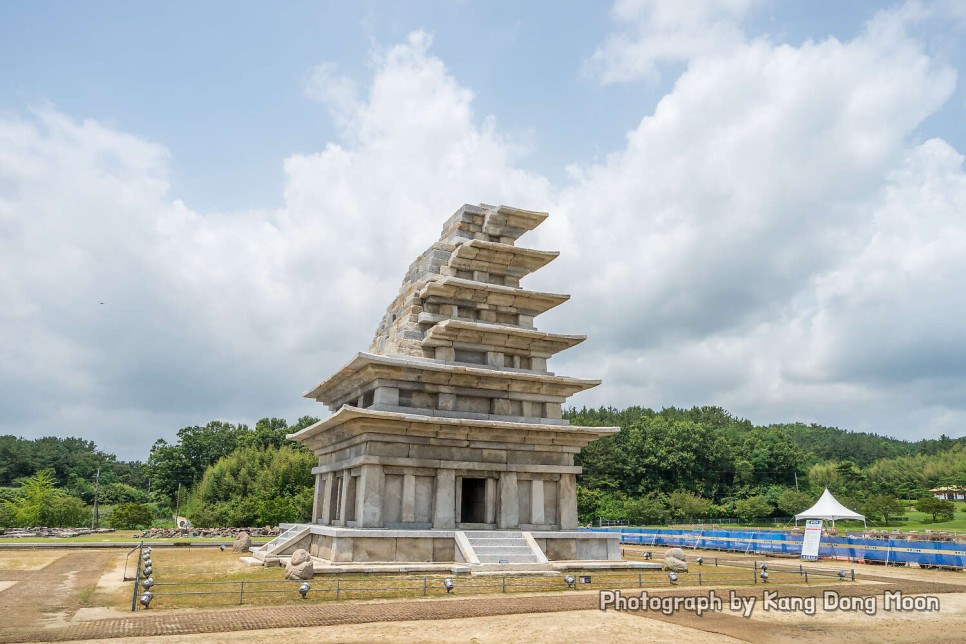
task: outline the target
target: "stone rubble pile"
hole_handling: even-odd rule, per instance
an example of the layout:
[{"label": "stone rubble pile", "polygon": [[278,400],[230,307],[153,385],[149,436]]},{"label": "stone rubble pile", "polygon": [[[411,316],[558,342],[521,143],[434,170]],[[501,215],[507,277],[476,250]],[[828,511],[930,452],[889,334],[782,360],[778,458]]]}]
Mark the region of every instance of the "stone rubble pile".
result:
[{"label": "stone rubble pile", "polygon": [[37,527],[31,527],[29,528],[0,528],[0,535],[7,537],[22,537],[63,538],[81,536],[91,534],[109,533],[115,530],[108,528],[88,529],[90,528],[59,528]]},{"label": "stone rubble pile", "polygon": [[133,538],[173,538],[182,537],[186,538],[209,537],[219,537],[235,539],[244,532],[253,537],[277,536],[279,532],[279,527],[269,527],[219,528],[189,528],[185,529],[165,528],[153,528],[135,534]]}]

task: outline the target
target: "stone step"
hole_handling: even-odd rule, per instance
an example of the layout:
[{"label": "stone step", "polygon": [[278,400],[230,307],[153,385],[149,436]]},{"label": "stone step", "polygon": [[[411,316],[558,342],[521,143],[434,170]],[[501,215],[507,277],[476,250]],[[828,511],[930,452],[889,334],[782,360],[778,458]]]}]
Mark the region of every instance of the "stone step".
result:
[{"label": "stone step", "polygon": [[501,547],[505,546],[512,547],[528,547],[528,544],[525,539],[496,538],[494,539],[468,539],[475,549],[477,546],[484,547]]},{"label": "stone step", "polygon": [[503,553],[512,554],[532,554],[532,549],[528,546],[524,545],[518,546],[479,546],[474,544],[473,548],[476,553],[481,556],[487,554],[499,554]]},{"label": "stone step", "polygon": [[512,564],[517,563],[537,563],[531,552],[524,555],[511,554],[503,555],[490,554],[486,555],[478,555],[479,559],[481,563],[491,563],[495,564],[503,562]]},{"label": "stone step", "polygon": [[470,531],[463,531],[468,539],[481,538],[522,538],[522,531],[480,530],[472,530]]}]

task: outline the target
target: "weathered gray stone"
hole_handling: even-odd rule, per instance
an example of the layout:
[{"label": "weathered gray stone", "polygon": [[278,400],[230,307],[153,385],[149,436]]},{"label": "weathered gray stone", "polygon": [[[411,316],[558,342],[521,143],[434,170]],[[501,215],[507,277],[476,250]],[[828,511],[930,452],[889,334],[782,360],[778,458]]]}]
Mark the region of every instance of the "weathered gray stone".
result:
[{"label": "weathered gray stone", "polygon": [[296,565],[290,563],[286,566],[285,573],[285,579],[290,580],[306,580],[311,579],[314,575],[314,567],[313,563],[310,559]]},{"label": "weathered gray stone", "polygon": [[292,553],[289,563],[294,566],[299,565],[307,561],[310,561],[311,559],[310,553],[304,549],[297,549]]},{"label": "weathered gray stone", "polygon": [[[361,354],[306,395],[331,407],[332,416],[292,436],[318,456],[313,521],[351,534],[312,539],[313,552],[331,561],[406,561],[453,560],[457,550],[453,542],[427,537],[398,538],[387,533],[396,529],[443,531],[464,530],[569,530],[577,527],[574,455],[582,446],[618,428],[573,427],[562,417],[561,406],[570,396],[600,383],[548,373],[546,359],[582,341],[584,336],[550,333],[534,328],[534,317],[566,301],[570,296],[520,289],[520,278],[547,264],[557,253],[516,247],[518,237],[541,223],[547,214],[506,207],[465,205],[446,221],[439,239],[409,266],[399,291],[379,325],[368,354]],[[615,539],[587,539],[575,533],[552,547],[557,555],[569,558],[616,558]],[[378,535],[352,529],[381,529]]]},{"label": "weathered gray stone", "polygon": [[251,536],[246,532],[240,532],[233,544],[233,553],[246,553],[251,549],[252,543]]},{"label": "weathered gray stone", "polygon": [[665,552],[665,560],[664,564],[666,570],[677,572],[687,572],[688,568],[688,565],[685,559],[685,554],[681,548],[672,548]]}]

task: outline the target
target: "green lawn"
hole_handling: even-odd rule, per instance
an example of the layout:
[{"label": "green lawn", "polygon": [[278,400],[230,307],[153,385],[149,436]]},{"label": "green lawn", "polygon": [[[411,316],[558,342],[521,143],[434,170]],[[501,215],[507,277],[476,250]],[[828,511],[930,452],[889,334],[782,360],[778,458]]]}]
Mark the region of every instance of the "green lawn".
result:
[{"label": "green lawn", "polygon": [[[0,536],[0,544],[21,543],[37,544],[86,543],[92,542],[101,543],[138,543],[142,541],[146,543],[166,543],[170,542],[189,543],[224,543],[229,544],[233,542],[232,537],[187,537],[140,539],[135,536],[138,532],[126,531],[118,531],[112,533],[94,534],[65,538],[51,538],[12,537]],[[253,543],[266,543],[271,540],[271,537],[253,537]]]}]

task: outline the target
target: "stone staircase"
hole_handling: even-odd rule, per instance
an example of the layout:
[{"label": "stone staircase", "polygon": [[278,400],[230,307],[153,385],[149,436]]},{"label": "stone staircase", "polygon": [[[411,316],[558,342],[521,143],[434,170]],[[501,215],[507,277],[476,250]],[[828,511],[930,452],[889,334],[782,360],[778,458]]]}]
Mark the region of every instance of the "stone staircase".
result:
[{"label": "stone staircase", "polygon": [[263,562],[270,557],[283,553],[286,547],[294,541],[300,540],[310,532],[311,528],[310,524],[294,524],[276,537],[272,541],[257,548],[252,548],[251,552],[254,558]]},{"label": "stone staircase", "polygon": [[519,531],[463,531],[464,535],[480,564],[538,564],[547,563],[547,559],[529,534]]}]

